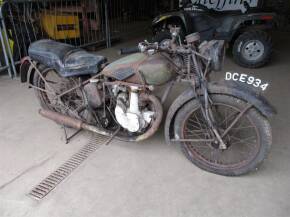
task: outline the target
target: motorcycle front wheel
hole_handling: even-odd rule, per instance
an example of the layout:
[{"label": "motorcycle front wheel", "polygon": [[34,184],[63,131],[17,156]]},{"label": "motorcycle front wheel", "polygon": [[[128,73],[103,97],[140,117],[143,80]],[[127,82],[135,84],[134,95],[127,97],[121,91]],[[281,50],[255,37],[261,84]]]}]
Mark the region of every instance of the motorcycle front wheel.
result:
[{"label": "motorcycle front wheel", "polygon": [[[180,109],[176,117],[174,129],[176,138],[182,140],[180,143],[182,150],[187,158],[195,165],[204,170],[217,174],[227,176],[239,176],[247,173],[251,171],[256,170],[266,157],[269,151],[272,141],[271,127],[268,121],[255,107],[251,107],[238,121],[232,128],[223,138],[223,140],[227,147],[225,150],[220,149],[218,142],[198,141],[199,140],[208,140],[213,139],[213,134],[209,128],[203,116],[200,104],[197,100],[191,100]],[[222,135],[231,124],[246,107],[247,103],[234,97],[225,95],[211,95],[212,104],[211,108],[217,130]]]}]

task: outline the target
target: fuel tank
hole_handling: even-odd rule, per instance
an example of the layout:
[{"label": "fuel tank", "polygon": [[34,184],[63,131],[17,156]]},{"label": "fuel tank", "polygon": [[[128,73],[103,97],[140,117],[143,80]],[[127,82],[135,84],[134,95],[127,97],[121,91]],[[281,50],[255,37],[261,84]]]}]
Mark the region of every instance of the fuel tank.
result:
[{"label": "fuel tank", "polygon": [[156,54],[150,55],[142,53],[137,53],[122,58],[112,63],[103,69],[102,73],[106,76],[116,79],[133,83],[153,85],[160,85],[164,84],[170,80],[174,78],[175,74],[173,65],[169,61],[167,58],[158,53]]}]

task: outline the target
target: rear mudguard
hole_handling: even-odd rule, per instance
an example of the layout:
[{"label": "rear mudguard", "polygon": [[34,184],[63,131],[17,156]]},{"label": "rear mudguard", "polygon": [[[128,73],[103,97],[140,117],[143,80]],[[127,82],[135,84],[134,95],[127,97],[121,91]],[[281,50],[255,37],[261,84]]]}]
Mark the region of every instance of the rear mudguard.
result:
[{"label": "rear mudguard", "polygon": [[[272,116],[277,113],[274,107],[269,104],[265,97],[260,94],[237,83],[226,82],[228,83],[209,83],[208,88],[209,94],[218,94],[232,96],[239,99],[249,103],[253,105],[261,114],[268,118]],[[173,103],[169,109],[166,119],[165,126],[165,134],[166,144],[170,144],[173,137],[173,131],[175,118],[177,113],[181,107],[194,98],[194,93],[192,89],[188,89],[182,93]]]},{"label": "rear mudguard", "polygon": [[27,82],[29,84],[33,84],[34,70],[35,70],[33,66],[32,66],[30,62],[30,58],[28,57],[26,57],[21,60],[20,71],[20,79],[22,83],[26,83]]}]

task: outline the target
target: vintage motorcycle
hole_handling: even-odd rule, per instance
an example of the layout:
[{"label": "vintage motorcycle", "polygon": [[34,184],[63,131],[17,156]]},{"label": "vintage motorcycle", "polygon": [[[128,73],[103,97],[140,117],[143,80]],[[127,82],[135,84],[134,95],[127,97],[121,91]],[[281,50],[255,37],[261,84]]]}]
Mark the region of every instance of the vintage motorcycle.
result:
[{"label": "vintage motorcycle", "polygon": [[[163,104],[176,83],[188,84],[188,89],[176,98],[170,107],[165,120],[165,136],[166,142],[179,144],[187,158],[193,163],[204,170],[226,176],[238,176],[256,169],[265,158],[270,148],[272,141],[271,127],[267,119],[276,112],[262,96],[236,83],[217,83],[207,82],[210,72],[220,70],[224,59],[224,41],[215,40],[201,43],[199,33],[190,34],[186,38],[186,44],[180,43],[179,28],[171,27],[172,40],[163,44],[142,42],[135,48],[122,49],[121,53],[130,54],[108,65],[106,58],[69,45],[49,40],[42,40],[32,43],[29,49],[29,56],[22,60],[21,71],[21,81],[26,82],[34,89],[42,107],[40,114],[64,126],[79,129],[83,129],[96,133],[127,141],[140,141],[150,138],[159,128],[163,118]],[[159,99],[154,93],[154,89],[161,85],[165,86],[163,95]]]}]

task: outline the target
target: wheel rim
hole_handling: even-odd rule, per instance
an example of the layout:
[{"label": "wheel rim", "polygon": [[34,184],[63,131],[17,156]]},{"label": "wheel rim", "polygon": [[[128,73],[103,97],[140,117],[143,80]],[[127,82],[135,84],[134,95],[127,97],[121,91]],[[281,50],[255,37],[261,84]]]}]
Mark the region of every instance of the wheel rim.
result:
[{"label": "wheel rim", "polygon": [[[258,129],[247,115],[244,115],[233,128],[225,137],[224,140],[228,148],[224,150],[219,149],[217,144],[206,142],[185,142],[184,146],[191,157],[200,161],[204,164],[220,169],[233,169],[240,168],[250,163],[256,157],[259,152],[260,146],[260,138]],[[209,139],[213,137],[208,127],[207,127],[200,108],[199,108],[192,113],[189,114],[183,123],[183,139]],[[213,104],[213,114],[216,119],[217,127],[221,135],[230,124],[241,111],[234,107],[220,103]]]},{"label": "wheel rim", "polygon": [[246,59],[250,61],[256,61],[260,59],[263,55],[265,50],[265,48],[262,42],[258,40],[252,40],[245,43],[242,49],[242,54],[244,57]]}]

